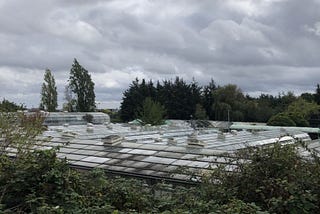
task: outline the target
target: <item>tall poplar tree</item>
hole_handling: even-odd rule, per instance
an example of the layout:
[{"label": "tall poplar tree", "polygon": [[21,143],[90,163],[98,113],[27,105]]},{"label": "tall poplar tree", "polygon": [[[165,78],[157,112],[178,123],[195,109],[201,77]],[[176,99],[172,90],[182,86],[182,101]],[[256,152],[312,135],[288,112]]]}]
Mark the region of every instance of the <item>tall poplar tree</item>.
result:
[{"label": "tall poplar tree", "polygon": [[46,69],[44,76],[44,82],[42,85],[41,96],[40,109],[42,109],[46,110],[50,112],[56,111],[57,105],[58,107],[57,98],[57,88],[55,84],[55,80],[54,77],[49,69]]},{"label": "tall poplar tree", "polygon": [[75,58],[72,67],[70,71],[69,84],[69,86],[71,90],[75,95],[76,105],[76,110],[79,112],[87,112],[94,111],[96,106],[95,105],[95,101],[94,84],[91,78],[91,76],[86,69],[81,66]]}]

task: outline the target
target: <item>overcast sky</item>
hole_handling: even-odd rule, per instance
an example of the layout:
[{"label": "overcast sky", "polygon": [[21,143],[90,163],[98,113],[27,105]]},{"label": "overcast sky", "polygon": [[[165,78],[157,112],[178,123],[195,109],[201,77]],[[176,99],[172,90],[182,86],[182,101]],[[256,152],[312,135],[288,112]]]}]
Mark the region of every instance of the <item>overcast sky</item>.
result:
[{"label": "overcast sky", "polygon": [[0,0],[0,99],[6,98],[17,103],[23,103],[30,107],[38,107],[39,103],[41,86],[45,69],[49,67],[54,75],[57,83],[60,108],[63,101],[63,93],[74,57],[89,71],[95,84],[96,100],[100,107],[114,108],[119,106],[123,92],[136,77],[156,80],[173,79],[177,76],[183,77],[189,83],[193,77],[202,85],[207,84],[211,78],[220,85],[231,83],[236,84],[247,94],[256,95],[263,93],[276,94],[283,91],[292,91],[298,94],[302,92],[312,92],[320,81],[320,0],[141,0],[22,0]]}]

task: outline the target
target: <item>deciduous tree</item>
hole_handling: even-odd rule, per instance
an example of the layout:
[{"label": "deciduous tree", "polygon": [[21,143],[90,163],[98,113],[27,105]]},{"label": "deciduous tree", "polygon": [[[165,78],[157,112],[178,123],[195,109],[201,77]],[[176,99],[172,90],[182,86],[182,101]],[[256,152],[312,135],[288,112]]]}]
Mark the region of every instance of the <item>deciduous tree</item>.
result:
[{"label": "deciduous tree", "polygon": [[142,124],[160,125],[164,123],[165,109],[159,102],[154,101],[149,97],[147,97],[144,101],[142,105],[142,108],[137,113],[137,118],[138,118],[144,123]]}]

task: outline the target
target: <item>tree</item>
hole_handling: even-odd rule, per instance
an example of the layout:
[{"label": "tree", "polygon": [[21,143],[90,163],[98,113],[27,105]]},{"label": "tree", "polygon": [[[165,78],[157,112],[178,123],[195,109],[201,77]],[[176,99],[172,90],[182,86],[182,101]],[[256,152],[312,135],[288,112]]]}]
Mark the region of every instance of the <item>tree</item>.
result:
[{"label": "tree", "polygon": [[290,116],[284,113],[278,113],[278,114],[271,117],[268,122],[267,125],[272,126],[296,126],[296,124],[290,117]]},{"label": "tree", "polygon": [[296,101],[291,103],[288,107],[287,111],[290,113],[297,113],[301,114],[304,118],[308,120],[308,118],[309,120],[311,115],[319,113],[320,108],[319,104],[318,106],[315,102],[309,102],[303,99],[304,98],[300,98]]},{"label": "tree", "polygon": [[202,104],[203,102],[203,107],[205,108],[206,112],[208,115],[210,120],[214,120],[214,112],[212,111],[212,107],[214,103],[214,92],[217,88],[216,84],[212,78],[209,84],[203,88],[202,98],[203,98]]},{"label": "tree", "polygon": [[314,94],[308,93],[302,93],[300,96],[300,97],[309,102],[314,102],[315,101],[315,97]]},{"label": "tree", "polygon": [[241,90],[236,85],[232,85],[230,84],[219,88],[214,91],[214,103],[212,106],[212,111],[214,111],[216,120],[226,120],[228,117],[228,112],[229,110],[229,115],[231,120],[236,121],[242,121],[244,118],[244,114],[241,112],[244,112],[245,106],[245,98]]},{"label": "tree", "polygon": [[152,81],[146,82],[143,78],[140,84],[138,77],[130,84],[129,89],[127,89],[123,94],[123,96],[120,109],[120,118],[125,122],[135,119],[136,113],[142,105],[146,97],[150,97],[154,100],[156,100],[157,95],[156,94],[156,89],[153,85]]},{"label": "tree", "polygon": [[160,125],[164,123],[165,109],[161,104],[157,102],[152,100],[151,97],[147,97],[144,101],[142,105],[142,108],[137,113],[137,118],[138,118],[144,123],[142,124]]},{"label": "tree", "polygon": [[208,117],[205,110],[201,104],[196,104],[195,118],[199,120],[207,120],[208,118]]},{"label": "tree", "polygon": [[187,84],[182,78],[176,77],[174,82],[165,80],[162,87],[158,90],[160,102],[166,107],[167,113],[168,118],[173,119],[180,119],[185,120],[190,119],[190,116],[194,114],[196,109],[197,99],[199,102],[200,98],[197,96],[201,96],[198,93],[200,90],[196,83],[191,84]]},{"label": "tree", "polygon": [[1,102],[0,100],[0,112],[15,112],[19,110],[23,110],[27,108],[25,106],[21,104],[20,106],[13,102],[11,102],[5,99],[4,98]]},{"label": "tree", "polygon": [[40,109],[42,109],[52,112],[56,111],[57,105],[58,107],[57,98],[57,88],[55,84],[55,80],[54,77],[49,69],[46,69],[44,76],[44,83],[42,84],[41,97]]},{"label": "tree", "polygon": [[320,103],[320,85],[318,84],[317,83],[316,93],[314,95],[315,102],[319,105]]},{"label": "tree", "polygon": [[75,95],[76,105],[76,110],[80,112],[87,112],[94,111],[96,106],[95,105],[95,101],[94,84],[88,71],[80,65],[76,59],[75,58],[72,67],[70,71],[69,84],[69,86],[71,90]]}]

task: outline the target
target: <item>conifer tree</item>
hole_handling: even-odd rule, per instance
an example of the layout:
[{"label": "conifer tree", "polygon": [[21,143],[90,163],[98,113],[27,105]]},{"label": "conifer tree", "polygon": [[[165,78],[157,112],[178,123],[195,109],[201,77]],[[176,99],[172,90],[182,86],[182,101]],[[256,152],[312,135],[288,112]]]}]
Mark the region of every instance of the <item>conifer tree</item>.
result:
[{"label": "conifer tree", "polygon": [[44,76],[44,82],[42,85],[41,96],[40,109],[42,109],[46,110],[50,112],[56,111],[57,105],[58,107],[57,98],[57,88],[55,84],[55,80],[54,77],[49,69],[46,69]]}]

